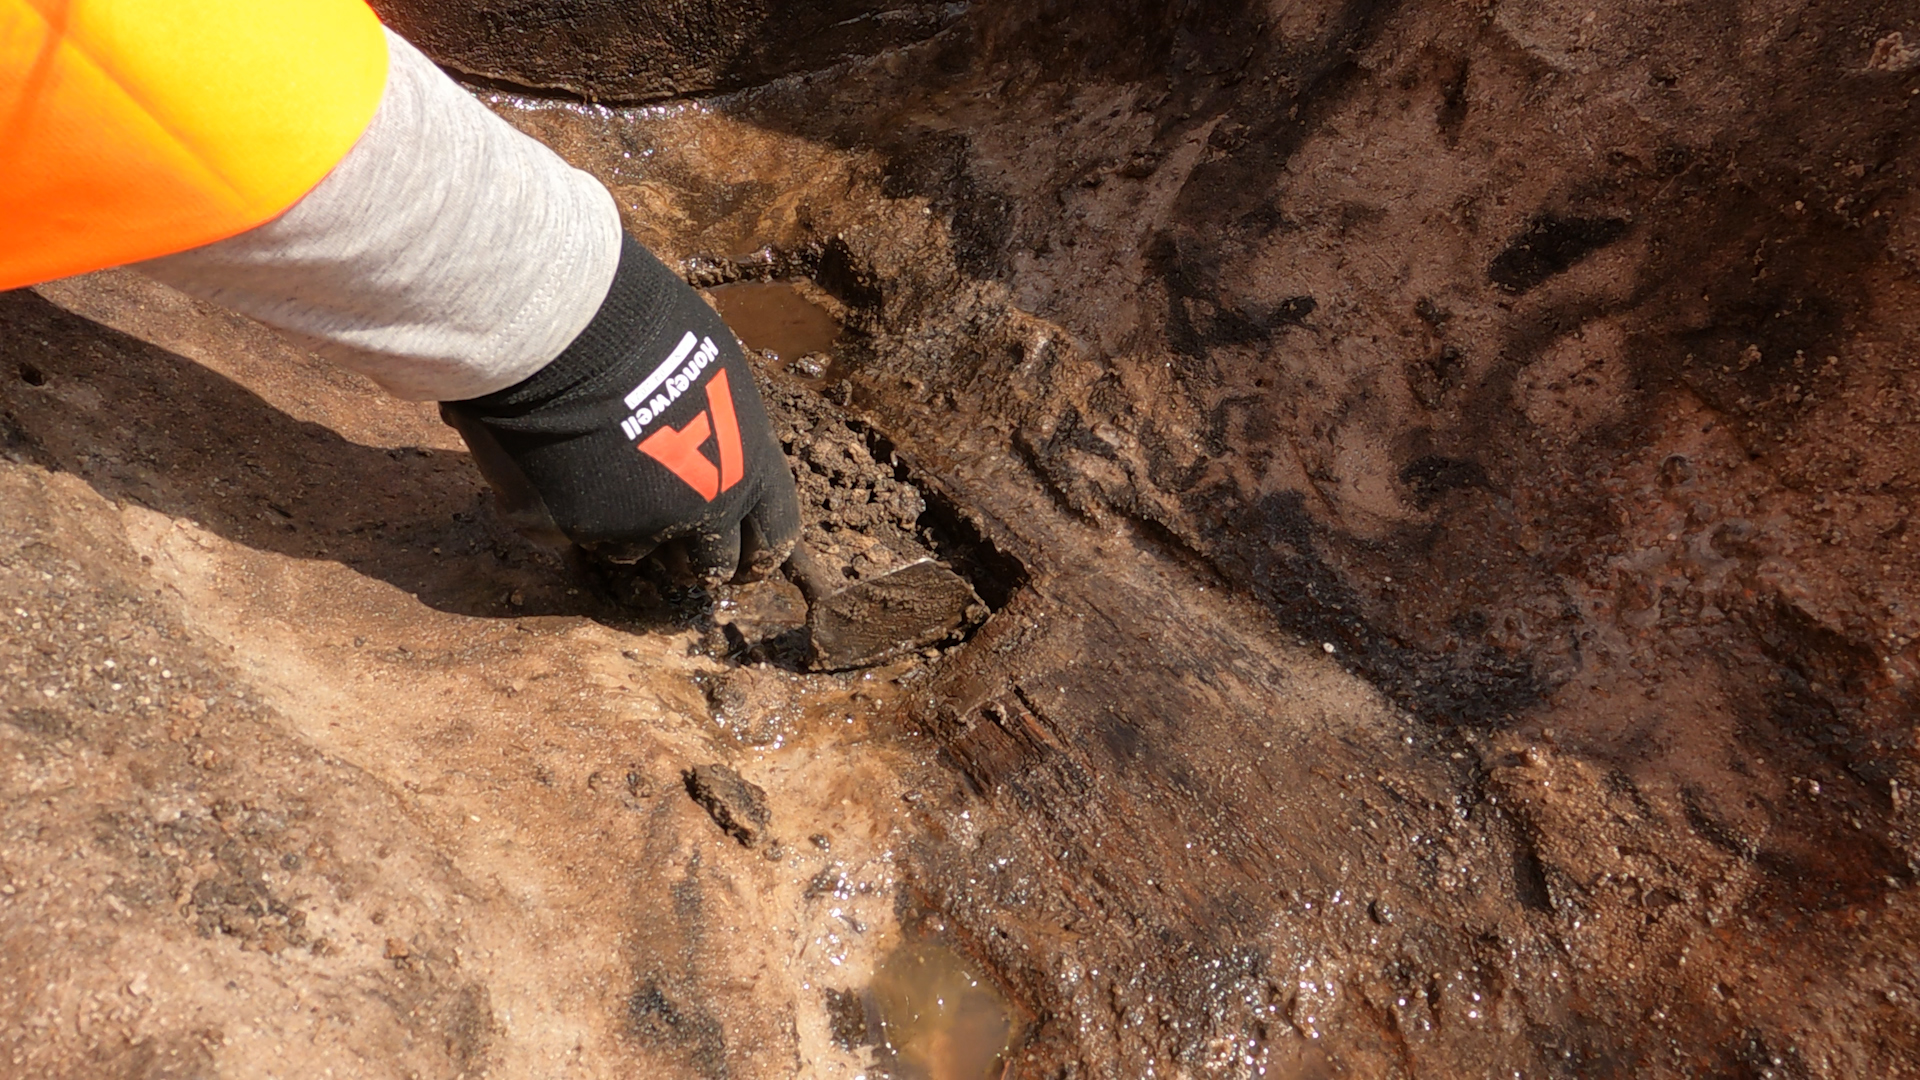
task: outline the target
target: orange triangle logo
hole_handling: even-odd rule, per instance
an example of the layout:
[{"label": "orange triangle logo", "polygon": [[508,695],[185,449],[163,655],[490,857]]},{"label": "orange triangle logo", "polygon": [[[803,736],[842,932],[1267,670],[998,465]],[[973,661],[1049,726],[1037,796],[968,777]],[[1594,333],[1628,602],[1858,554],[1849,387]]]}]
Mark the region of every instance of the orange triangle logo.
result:
[{"label": "orange triangle logo", "polygon": [[[741,480],[744,474],[744,454],[727,373],[724,369],[717,372],[705,385],[708,406],[683,428],[665,427],[637,444],[637,448],[667,468],[709,502]],[[719,462],[708,457],[701,449],[711,437],[715,442]]]}]

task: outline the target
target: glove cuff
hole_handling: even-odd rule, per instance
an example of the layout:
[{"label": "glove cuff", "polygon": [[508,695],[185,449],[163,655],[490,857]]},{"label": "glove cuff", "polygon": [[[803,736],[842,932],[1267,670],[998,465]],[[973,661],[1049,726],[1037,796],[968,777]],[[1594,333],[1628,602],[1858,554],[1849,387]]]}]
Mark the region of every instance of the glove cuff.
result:
[{"label": "glove cuff", "polygon": [[618,265],[605,299],[588,324],[556,358],[524,380],[499,391],[453,404],[476,415],[495,418],[524,416],[532,409],[617,398],[628,388],[621,385],[635,342],[660,320],[660,312],[677,300],[675,286],[685,287],[656,257],[630,236],[623,233]]}]

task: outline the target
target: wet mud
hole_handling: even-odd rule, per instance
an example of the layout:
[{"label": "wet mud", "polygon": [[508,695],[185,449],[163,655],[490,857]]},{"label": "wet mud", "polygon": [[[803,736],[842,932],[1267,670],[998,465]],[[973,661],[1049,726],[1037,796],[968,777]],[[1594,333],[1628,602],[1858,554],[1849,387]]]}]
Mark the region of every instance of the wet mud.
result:
[{"label": "wet mud", "polygon": [[[503,101],[510,114],[604,174],[620,170],[595,144],[645,149],[660,182],[633,220],[665,202],[683,214],[689,263],[760,245],[847,306],[838,393],[1023,580],[969,646],[942,661],[914,714],[966,779],[968,813],[995,823],[980,851],[928,842],[915,881],[1035,1023],[1014,1058],[1014,1075],[1829,1075],[1905,1069],[1916,1034],[1899,1010],[1911,942],[1906,802],[1911,707],[1903,450],[1879,434],[1910,425],[1913,264],[1904,237],[1913,87],[1870,64],[1900,19],[1891,8],[1823,15],[1792,5],[1714,17],[1489,7],[1468,18],[1421,6],[1352,4],[1194,15],[1122,8],[1061,21],[994,10],[898,58],[644,118]],[[678,133],[691,129],[797,165],[780,195],[712,213]]]},{"label": "wet mud", "polygon": [[[803,675],[789,649],[804,606],[784,581],[696,603],[622,607],[596,581],[501,529],[448,432],[220,315],[114,275],[5,297],[7,538],[9,783],[7,1052],[40,1069],[249,1071],[294,1039],[361,1073],[730,1076],[1290,1077],[1909,1076],[1917,1059],[1913,681],[1920,630],[1911,518],[1920,278],[1912,13],[1886,2],[1827,9],[1783,0],[1752,5],[974,6],[920,35],[833,59],[692,102],[616,109],[480,86],[481,98],[609,184],[631,229],[725,306],[731,289],[768,319],[750,338],[820,546],[853,582],[931,553],[966,576],[992,613],[972,635],[859,676]],[[1001,1006],[939,1004],[964,981]],[[124,979],[129,954],[167,959]]]}]

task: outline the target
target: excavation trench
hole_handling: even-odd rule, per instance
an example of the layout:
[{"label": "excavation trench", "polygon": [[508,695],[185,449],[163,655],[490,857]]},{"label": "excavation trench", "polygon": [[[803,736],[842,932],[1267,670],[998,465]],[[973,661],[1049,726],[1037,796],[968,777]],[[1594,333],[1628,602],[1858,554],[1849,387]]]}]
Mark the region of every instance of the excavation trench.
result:
[{"label": "excavation trench", "polygon": [[689,597],[640,578],[613,581],[526,545],[501,526],[451,432],[247,325],[122,272],[2,296],[6,630],[3,1039],[14,1063],[51,1075],[270,1075],[297,1045],[307,1074],[763,1077],[1897,1076],[1918,1060],[1914,686],[1920,582],[1909,525],[1919,461],[1920,202],[1915,197],[1920,24],[1893,2],[1831,10],[1783,0],[1758,4],[826,5],[800,13],[738,3],[705,22],[679,7],[384,5],[490,106],[608,184],[630,230],[710,294],[750,347],[820,548],[854,581],[928,554],[967,576],[992,612],[979,627],[861,674],[808,674],[791,638],[804,609],[784,581]]}]

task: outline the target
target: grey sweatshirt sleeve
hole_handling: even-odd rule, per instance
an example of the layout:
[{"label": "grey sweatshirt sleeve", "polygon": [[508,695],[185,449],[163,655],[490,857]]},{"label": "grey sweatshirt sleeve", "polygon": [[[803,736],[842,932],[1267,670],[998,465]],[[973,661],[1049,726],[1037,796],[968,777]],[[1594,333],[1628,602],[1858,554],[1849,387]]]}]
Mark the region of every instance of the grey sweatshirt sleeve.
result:
[{"label": "grey sweatshirt sleeve", "polygon": [[556,357],[590,321],[608,292],[618,261],[623,236],[615,204],[604,186],[488,111],[402,39],[388,31],[390,62],[386,91],[366,132],[328,176],[289,210],[266,224],[214,244],[139,264],[138,268],[169,285],[253,317],[404,398],[447,401],[474,397],[515,385]]}]

